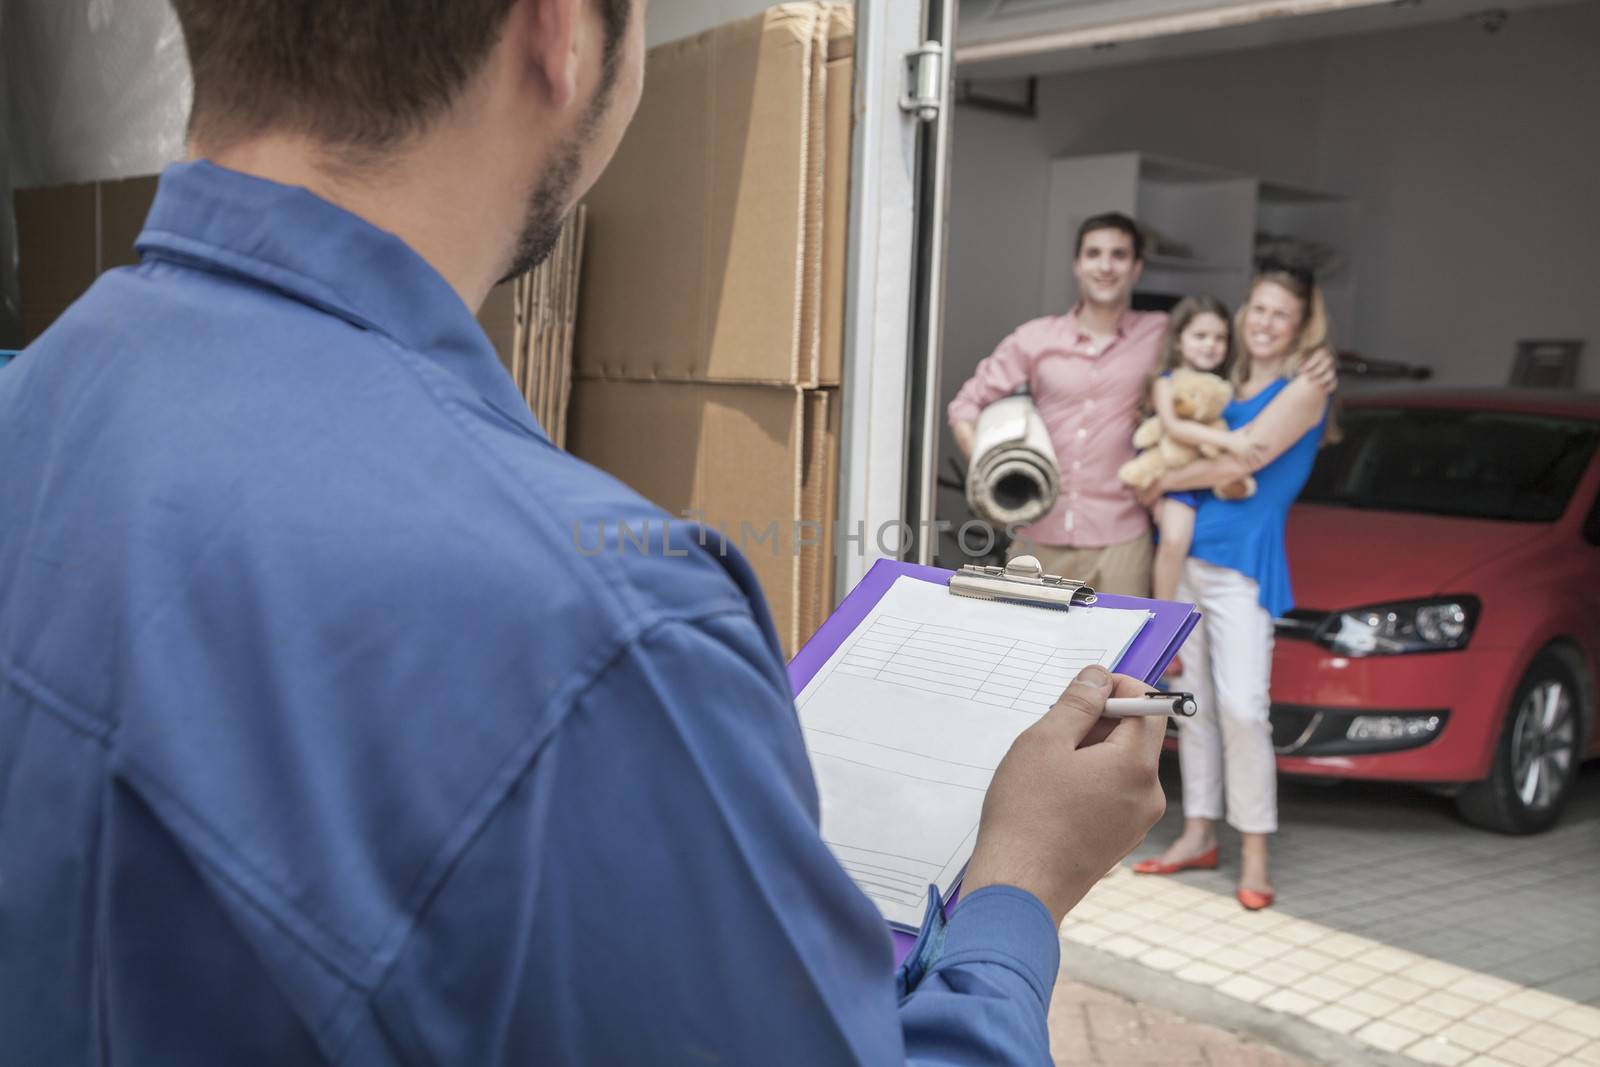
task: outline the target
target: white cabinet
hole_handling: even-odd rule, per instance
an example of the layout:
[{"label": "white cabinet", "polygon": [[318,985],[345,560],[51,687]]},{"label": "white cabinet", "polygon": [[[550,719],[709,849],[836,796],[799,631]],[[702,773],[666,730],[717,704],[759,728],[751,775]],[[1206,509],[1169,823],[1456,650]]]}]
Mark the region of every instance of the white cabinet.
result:
[{"label": "white cabinet", "polygon": [[1183,296],[1210,293],[1236,309],[1244,296],[1259,250],[1289,249],[1297,262],[1313,266],[1328,301],[1336,338],[1352,335],[1355,293],[1345,247],[1353,228],[1354,202],[1341,196],[1202,165],[1131,152],[1052,160],[1041,314],[1061,314],[1078,300],[1071,269],[1077,229],[1087,217],[1116,210],[1133,216],[1148,234],[1144,274],[1136,289],[1140,294]]},{"label": "white cabinet", "polygon": [[1267,180],[1257,181],[1256,218],[1258,253],[1284,243],[1301,254],[1296,259],[1308,258],[1327,303],[1334,345],[1350,347],[1356,334],[1356,316],[1360,313],[1351,245],[1355,232],[1356,203],[1347,197]]}]

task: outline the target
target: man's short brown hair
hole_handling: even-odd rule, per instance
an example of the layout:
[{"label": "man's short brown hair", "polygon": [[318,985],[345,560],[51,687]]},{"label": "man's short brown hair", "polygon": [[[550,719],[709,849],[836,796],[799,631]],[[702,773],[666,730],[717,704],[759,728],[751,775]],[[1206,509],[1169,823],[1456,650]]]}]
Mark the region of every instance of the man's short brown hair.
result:
[{"label": "man's short brown hair", "polygon": [[[501,33],[514,0],[171,0],[185,39],[195,83],[190,136],[214,147],[271,130],[298,133],[340,148],[378,152],[405,139],[445,110],[485,60]],[[606,28],[604,86],[613,77],[633,0],[598,0]]]},{"label": "man's short brown hair", "polygon": [[1143,261],[1145,242],[1143,233],[1134,219],[1120,212],[1107,212],[1089,217],[1080,226],[1076,236],[1074,258],[1081,257],[1085,240],[1090,233],[1102,230],[1112,230],[1126,234],[1131,241],[1134,261]]}]

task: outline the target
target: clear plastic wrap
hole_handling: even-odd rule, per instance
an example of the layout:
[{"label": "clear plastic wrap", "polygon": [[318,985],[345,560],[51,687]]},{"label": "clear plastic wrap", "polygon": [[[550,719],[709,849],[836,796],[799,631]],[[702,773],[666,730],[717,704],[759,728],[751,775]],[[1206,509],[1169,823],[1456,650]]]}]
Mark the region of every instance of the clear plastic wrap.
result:
[{"label": "clear plastic wrap", "polygon": [[157,172],[182,155],[191,81],[179,26],[167,0],[5,0],[0,40],[7,104],[11,181],[19,187],[110,179]]}]

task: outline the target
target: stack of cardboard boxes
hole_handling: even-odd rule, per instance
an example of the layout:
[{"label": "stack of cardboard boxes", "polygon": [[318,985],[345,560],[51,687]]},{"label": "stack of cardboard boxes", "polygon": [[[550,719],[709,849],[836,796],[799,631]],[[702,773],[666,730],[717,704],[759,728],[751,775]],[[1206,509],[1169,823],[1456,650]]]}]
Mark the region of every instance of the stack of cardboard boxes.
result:
[{"label": "stack of cardboard boxes", "polygon": [[675,514],[697,514],[744,548],[765,590],[781,640],[791,655],[831,610],[852,102],[853,12],[848,4],[797,2],[651,51],[647,67],[648,91],[614,161],[591,195],[572,397],[570,448]]},{"label": "stack of cardboard boxes", "polygon": [[[154,199],[160,177],[151,175],[112,180],[17,189],[13,204],[17,221],[21,307],[25,345],[32,342],[107,270],[139,263],[134,246]],[[518,329],[515,281],[496,286],[480,311],[478,318],[509,372],[513,366]]]},{"label": "stack of cardboard boxes", "polygon": [[17,226],[21,307],[25,345],[34,340],[107,269],[138,263],[134,245],[154,197],[157,181],[153,175],[127,179],[20,189],[14,195]]},{"label": "stack of cardboard boxes", "polygon": [[[764,588],[781,640],[791,655],[831,611],[852,103],[853,10],[843,3],[794,3],[650,52],[647,94],[618,154],[589,200],[567,442],[574,453],[611,472],[674,514],[696,513],[746,551]],[[102,271],[138,261],[133,246],[155,194],[156,176],[21,190],[15,196],[25,339],[36,338]],[[517,291],[508,282],[492,292],[479,316],[510,372],[517,370]]]},{"label": "stack of cardboard boxes", "polygon": [[478,319],[540,426],[558,447],[564,447],[571,382],[572,351],[584,237],[586,212],[581,205],[567,219],[547,260],[527,272],[494,288],[478,311]]}]

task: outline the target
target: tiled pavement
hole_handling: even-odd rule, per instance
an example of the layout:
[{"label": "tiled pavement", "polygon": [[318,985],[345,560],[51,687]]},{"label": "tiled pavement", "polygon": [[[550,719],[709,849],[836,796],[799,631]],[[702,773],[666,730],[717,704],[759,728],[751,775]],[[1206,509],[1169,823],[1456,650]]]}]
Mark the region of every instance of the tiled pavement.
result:
[{"label": "tiled pavement", "polygon": [[[1141,964],[1157,981],[1198,984],[1264,1014],[1350,1036],[1350,1045],[1421,1062],[1476,1067],[1600,1064],[1600,769],[1586,770],[1572,811],[1558,830],[1530,839],[1485,834],[1457,823],[1446,800],[1396,787],[1351,784],[1335,787],[1283,783],[1282,825],[1273,859],[1279,904],[1265,913],[1247,914],[1232,899],[1235,841],[1224,837],[1224,868],[1167,878],[1136,877],[1119,868],[1091,893],[1062,927],[1068,954],[1079,945]],[[1180,816],[1177,803],[1137,857],[1154,853],[1176,832]]]},{"label": "tiled pavement", "polygon": [[[1288,780],[1280,785],[1280,831],[1274,842],[1273,879],[1280,898],[1275,910],[1424,956],[1590,1005],[1600,1006],[1600,765],[1585,767],[1565,819],[1548,834],[1517,838],[1479,831],[1458,821],[1449,800],[1401,786],[1351,782],[1332,787]],[[1237,839],[1225,832],[1222,868],[1215,872],[1186,872],[1183,883],[1231,897],[1236,876]],[[1182,826],[1175,759],[1166,768],[1170,811],[1134,858],[1157,854]]]}]

